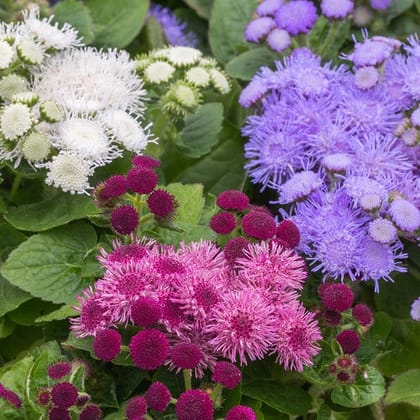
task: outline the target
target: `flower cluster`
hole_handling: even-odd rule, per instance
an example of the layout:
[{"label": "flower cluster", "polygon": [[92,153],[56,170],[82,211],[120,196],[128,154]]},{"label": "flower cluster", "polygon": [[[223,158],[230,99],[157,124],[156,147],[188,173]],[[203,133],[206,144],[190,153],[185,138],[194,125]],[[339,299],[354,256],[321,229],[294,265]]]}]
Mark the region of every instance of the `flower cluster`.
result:
[{"label": "flower cluster", "polygon": [[213,58],[203,56],[200,50],[184,46],[175,46],[152,51],[145,55],[138,57],[137,64],[137,71],[144,80],[147,86],[160,92],[162,108],[164,113],[175,119],[182,117],[188,112],[193,112],[202,102],[202,94],[211,90],[223,95],[230,91],[230,83],[223,71],[218,68],[217,63]]},{"label": "flower cluster", "polygon": [[173,46],[179,46],[196,47],[198,42],[196,35],[192,32],[188,31],[186,23],[182,22],[171,10],[158,4],[152,3],[152,4],[149,10],[149,18],[154,17],[160,25],[168,43]]},{"label": "flower cluster", "polygon": [[293,219],[301,233],[299,249],[305,251],[314,271],[321,271],[324,279],[331,278],[342,280],[347,276],[352,280],[373,280],[377,291],[379,279],[392,280],[390,274],[394,271],[406,271],[401,262],[406,258],[400,238],[415,239],[420,227],[420,181],[418,175],[419,138],[418,117],[420,50],[418,38],[413,36],[404,47],[405,52],[396,53],[401,42],[393,39],[381,37],[368,38],[365,32],[362,42],[356,41],[354,52],[344,57],[354,63],[354,73],[343,65],[322,64],[321,59],[305,48],[298,49],[282,61],[276,62],[276,71],[263,67],[241,94],[240,103],[247,108],[258,103],[262,105],[259,112],[249,118],[242,132],[251,139],[245,146],[245,155],[249,160],[246,167],[253,182],[278,191],[278,199],[274,204],[291,205],[290,213],[280,210],[282,215]]},{"label": "flower cluster", "polygon": [[[314,26],[319,18],[316,4],[310,0],[263,0],[256,8],[254,19],[250,21],[245,30],[245,39],[250,42],[258,43],[264,40],[271,49],[278,52],[282,52],[291,46],[292,41],[292,37],[308,33]],[[356,24],[360,26],[366,25],[372,17],[371,11],[365,6],[355,7],[355,2],[352,0],[322,0],[320,3],[320,11],[323,16],[330,20],[340,20],[345,19],[350,16],[354,12],[352,16]],[[371,8],[379,10],[385,10],[390,4],[391,0],[371,0]]]},{"label": "flower cluster", "polygon": [[307,275],[303,259],[292,250],[273,241],[249,244],[232,266],[220,248],[207,241],[187,244],[181,243],[178,250],[168,245],[160,245],[151,240],[141,239],[124,246],[117,240],[111,253],[101,251],[100,261],[106,271],[103,278],[96,282],[95,287],[86,290],[77,309],[81,316],[72,320],[72,331],[78,337],[95,336],[94,350],[98,357],[105,356],[110,360],[120,353],[121,339],[116,329],[131,324],[140,330],[129,341],[130,356],[135,366],[151,371],[166,363],[172,369],[192,369],[196,377],[202,377],[206,369],[214,370],[217,358],[222,357],[242,365],[274,353],[278,363],[286,368],[301,371],[319,351],[316,341],[322,337],[313,315],[297,300]]},{"label": "flower cluster", "polygon": [[24,12],[21,24],[0,24],[0,97],[2,101],[0,112],[0,161],[8,161],[17,166],[25,159],[33,168],[47,168],[46,183],[72,193],[83,193],[90,188],[89,178],[97,167],[107,164],[127,150],[138,153],[146,147],[149,138],[148,127],[142,127],[139,120],[142,116],[145,92],[142,88],[142,80],[136,75],[135,63],[126,52],[114,50],[104,51],[88,47],[83,48],[76,30],[67,24],[61,27],[51,22],[53,17],[41,19],[37,8]]}]

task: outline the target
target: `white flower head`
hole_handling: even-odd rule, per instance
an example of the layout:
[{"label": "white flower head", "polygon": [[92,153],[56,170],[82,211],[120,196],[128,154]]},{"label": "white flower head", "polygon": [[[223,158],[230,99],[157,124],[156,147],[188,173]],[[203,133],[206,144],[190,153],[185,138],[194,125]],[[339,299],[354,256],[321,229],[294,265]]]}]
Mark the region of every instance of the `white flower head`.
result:
[{"label": "white flower head", "polygon": [[157,84],[164,83],[168,82],[172,77],[176,69],[170,64],[163,61],[157,61],[150,64],[144,69],[143,76],[144,80],[148,82]]},{"label": "white flower head", "polygon": [[186,84],[182,83],[178,83],[168,92],[170,96],[172,96],[174,100],[184,107],[192,109],[199,105],[199,96],[197,91],[191,87]]},{"label": "white flower head", "polygon": [[366,193],[360,196],[358,200],[358,203],[360,207],[364,210],[368,212],[376,211],[380,209],[382,202],[380,195],[376,193],[372,192],[368,193]]},{"label": "white flower head", "polygon": [[77,193],[87,193],[87,190],[90,188],[88,179],[93,173],[93,169],[89,162],[89,161],[84,160],[72,152],[60,152],[60,154],[54,157],[51,161],[44,165],[48,170],[46,180],[46,184],[51,185],[57,188],[61,188],[64,192]]},{"label": "white flower head", "polygon": [[212,85],[213,83],[214,88],[222,94],[226,94],[229,93],[231,88],[228,80],[226,76],[220,71],[216,69],[211,69],[210,71],[209,69]]},{"label": "white flower head", "polygon": [[396,226],[403,231],[412,232],[420,228],[420,211],[415,205],[408,201],[404,199],[400,198],[395,200],[391,202],[389,207],[388,212]]},{"label": "white flower head", "polygon": [[46,121],[51,123],[55,123],[59,121],[63,118],[63,113],[55,102],[51,100],[46,101],[40,105],[40,113],[41,115]]},{"label": "white flower head", "polygon": [[354,80],[355,84],[359,89],[366,90],[371,88],[377,84],[379,80],[379,74],[378,70],[374,67],[370,66],[367,66],[359,68],[355,71]]},{"label": "white flower head", "polygon": [[45,54],[43,49],[41,45],[28,38],[24,38],[19,41],[16,47],[18,55],[22,61],[28,64],[33,65],[39,65],[43,61]]},{"label": "white flower head", "polygon": [[131,60],[127,52],[114,50],[106,51],[99,51],[93,48],[68,49],[49,58],[44,63],[34,74],[34,90],[39,93],[41,100],[53,100],[66,111],[76,115],[85,114],[93,114],[110,109],[120,109],[124,111],[140,111],[143,107],[143,98],[146,92],[142,88],[142,82],[135,72],[135,62]]},{"label": "white flower head", "polygon": [[43,160],[47,158],[51,149],[50,143],[47,137],[40,133],[36,132],[32,132],[29,136],[24,139],[22,146],[22,152],[25,159],[31,162],[38,162]]},{"label": "white flower head", "polygon": [[21,103],[30,106],[32,106],[36,104],[39,98],[37,94],[34,92],[26,91],[28,92],[23,92],[17,93],[13,95],[12,100],[15,103]]},{"label": "white flower head", "polygon": [[30,108],[26,105],[18,103],[16,104],[10,104],[4,108],[0,120],[0,129],[4,137],[9,140],[14,140],[28,132],[31,129],[33,122]]},{"label": "white flower head", "polygon": [[127,150],[139,153],[146,148],[148,141],[149,133],[144,131],[138,121],[123,111],[119,110],[106,112],[102,117],[104,123],[109,129],[116,142],[122,144]]},{"label": "white flower head", "polygon": [[304,170],[304,171],[294,174],[290,179],[280,186],[279,191],[279,203],[285,204],[297,201],[307,196],[321,187],[323,183],[322,180],[317,173],[309,170]]},{"label": "white flower head", "polygon": [[174,65],[179,67],[190,66],[196,64],[200,59],[203,53],[199,50],[194,48],[183,46],[175,46],[162,50],[162,55],[170,61]]},{"label": "white flower head", "polygon": [[206,87],[209,85],[210,81],[210,75],[208,71],[204,68],[199,66],[196,66],[191,68],[186,72],[185,77],[186,81],[198,87]]},{"label": "white flower head", "polygon": [[15,55],[15,51],[14,49],[8,42],[0,40],[0,69],[2,70],[8,68],[10,64],[14,61]]},{"label": "white flower head", "polygon": [[52,48],[58,50],[65,49],[71,47],[75,47],[83,45],[76,29],[67,23],[66,23],[59,28],[58,23],[52,24],[53,16],[46,18],[40,19],[40,15],[39,8],[35,7],[23,12],[24,23],[23,21],[23,27],[29,34],[35,38],[47,48]]},{"label": "white flower head", "polygon": [[57,148],[71,151],[78,154],[81,158],[88,160],[97,164],[102,165],[121,155],[117,148],[111,146],[108,138],[101,124],[97,121],[84,118],[71,117],[58,124],[58,135],[54,138],[53,143]]},{"label": "white flower head", "polygon": [[377,218],[369,223],[368,228],[369,236],[375,241],[383,244],[387,244],[391,243],[396,240],[397,236],[397,230],[391,221],[383,218]]},{"label": "white flower head", "polygon": [[11,100],[15,94],[27,91],[27,80],[22,77],[12,73],[12,74],[8,75],[4,77],[0,80],[0,96],[6,99]]},{"label": "white flower head", "polygon": [[411,318],[417,321],[420,321],[420,297],[419,297],[412,303],[410,313]]},{"label": "white flower head", "polygon": [[328,170],[335,173],[343,173],[351,166],[352,162],[351,156],[347,154],[343,153],[333,153],[335,154],[326,155],[322,160],[322,165]]},{"label": "white flower head", "polygon": [[420,134],[418,130],[416,128],[412,127],[413,128],[408,128],[401,136],[402,141],[403,141],[406,146],[415,146],[420,140]]}]

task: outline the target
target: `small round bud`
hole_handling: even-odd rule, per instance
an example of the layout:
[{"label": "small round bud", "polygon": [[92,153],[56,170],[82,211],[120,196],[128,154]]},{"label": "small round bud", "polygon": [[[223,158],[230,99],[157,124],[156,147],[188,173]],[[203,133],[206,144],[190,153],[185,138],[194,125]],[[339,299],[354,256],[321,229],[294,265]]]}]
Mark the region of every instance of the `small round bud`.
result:
[{"label": "small round bud", "polygon": [[106,361],[111,361],[117,357],[121,350],[121,337],[117,330],[108,329],[110,330],[102,330],[97,333],[94,340],[93,345],[93,349],[96,356],[100,359]]},{"label": "small round bud", "polygon": [[214,215],[210,220],[210,228],[215,232],[221,235],[225,235],[231,233],[236,227],[236,221],[235,216],[231,213],[225,211]]},{"label": "small round bud", "polygon": [[348,354],[352,354],[357,351],[360,346],[360,339],[356,331],[352,330],[345,330],[336,336],[336,339],[339,343],[342,348],[344,353]]}]

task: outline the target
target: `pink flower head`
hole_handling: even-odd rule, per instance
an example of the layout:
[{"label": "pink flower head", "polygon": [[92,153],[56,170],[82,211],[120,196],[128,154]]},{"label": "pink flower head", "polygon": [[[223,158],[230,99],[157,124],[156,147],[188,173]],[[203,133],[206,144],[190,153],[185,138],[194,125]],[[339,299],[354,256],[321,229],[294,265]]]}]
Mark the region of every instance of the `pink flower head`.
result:
[{"label": "pink flower head", "polygon": [[106,361],[111,361],[117,357],[121,350],[121,337],[118,331],[111,329],[106,329],[98,332],[95,337],[93,344],[93,349],[96,356],[100,359]]},{"label": "pink flower head", "polygon": [[5,387],[1,384],[0,385],[0,399],[2,399],[6,401],[10,404],[17,408],[21,408],[22,402],[19,396],[13,391]]},{"label": "pink flower head", "polygon": [[213,404],[209,396],[203,391],[198,389],[197,389],[192,390],[188,390],[181,394],[178,399],[175,408],[176,414],[178,420],[213,420],[213,413],[214,411]]},{"label": "pink flower head", "polygon": [[78,390],[74,385],[67,382],[62,382],[54,385],[51,391],[51,397],[54,404],[59,407],[67,409],[75,404],[78,396]]},{"label": "pink flower head", "polygon": [[290,248],[295,248],[299,244],[300,238],[300,233],[296,225],[290,220],[284,220],[276,227],[276,238],[280,239],[288,243]]},{"label": "pink flower head", "polygon": [[149,296],[140,296],[138,300],[133,303],[131,307],[131,319],[134,324],[138,326],[145,327],[151,326],[157,322],[161,317],[162,313],[162,309],[160,304],[158,300],[153,298]]},{"label": "pink flower head", "polygon": [[171,349],[170,353],[170,357],[172,362],[177,368],[182,369],[192,369],[196,368],[199,364],[203,354],[199,346],[193,343],[183,342],[177,344]]},{"label": "pink flower head", "polygon": [[266,289],[274,295],[286,291],[302,289],[303,284],[307,277],[307,273],[304,260],[291,249],[286,249],[280,245],[273,243],[268,244],[263,242],[249,245],[244,251],[245,257],[237,259],[236,266],[245,283]]},{"label": "pink flower head", "polygon": [[53,364],[48,367],[47,372],[49,377],[54,380],[58,380],[68,375],[71,371],[72,367],[70,363],[66,362],[58,362]]},{"label": "pink flower head", "polygon": [[151,169],[147,167],[143,166],[136,166],[127,173],[128,188],[132,191],[139,194],[148,194],[152,192],[155,188],[158,182],[158,177],[156,173]]},{"label": "pink flower head", "polygon": [[198,242],[193,242],[186,244],[181,242],[178,254],[179,258],[193,272],[201,272],[204,270],[212,272],[212,276],[216,276],[216,272],[221,275],[227,270],[227,266],[222,249],[210,241],[201,240]]},{"label": "pink flower head", "polygon": [[79,420],[100,420],[102,417],[102,412],[99,406],[95,404],[89,404],[81,411],[80,415]]},{"label": "pink flower head", "polygon": [[247,236],[261,240],[266,240],[271,238],[275,235],[276,231],[276,225],[274,220],[272,216],[268,214],[264,211],[258,210],[252,210],[242,218],[242,228],[244,232]]},{"label": "pink flower head", "polygon": [[51,420],[71,420],[71,418],[69,410],[65,408],[59,407],[53,407],[48,413],[48,419]]},{"label": "pink flower head", "polygon": [[216,204],[221,208],[225,210],[230,210],[243,211],[248,207],[249,203],[249,199],[247,195],[242,192],[238,190],[227,190],[218,195],[216,200]]},{"label": "pink flower head", "polygon": [[155,217],[155,218],[159,220],[164,219],[171,219],[175,214],[177,208],[179,204],[174,196],[166,191],[162,189],[157,189],[150,194],[147,200],[148,207]]},{"label": "pink flower head", "polygon": [[210,219],[210,228],[215,232],[222,235],[226,235],[232,232],[236,227],[236,220],[235,216],[231,213],[224,211],[216,214]]},{"label": "pink flower head", "polygon": [[373,321],[373,315],[371,309],[366,305],[361,303],[354,306],[352,310],[352,317],[358,321],[360,325],[364,326],[368,326],[372,325]]},{"label": "pink flower head", "polygon": [[169,352],[169,343],[165,335],[156,329],[146,329],[139,332],[131,338],[129,346],[131,356],[136,367],[146,370],[154,370],[164,364]]},{"label": "pink flower head", "polygon": [[242,237],[235,237],[228,240],[225,245],[224,250],[224,255],[230,266],[233,266],[238,258],[245,257],[244,251],[250,243],[248,240]]},{"label": "pink flower head", "polygon": [[327,309],[324,313],[324,317],[327,323],[332,326],[336,326],[340,324],[342,318],[342,314],[339,312],[328,310]]},{"label": "pink flower head", "polygon": [[75,407],[81,408],[85,407],[87,403],[88,403],[92,400],[91,399],[90,395],[86,394],[79,394],[75,404],[77,406]]},{"label": "pink flower head", "polygon": [[128,185],[125,176],[121,175],[114,175],[109,178],[104,182],[102,187],[99,192],[98,197],[101,200],[107,200],[115,198],[120,196],[126,193],[128,189]]},{"label": "pink flower head", "polygon": [[148,407],[159,412],[165,411],[171,399],[171,394],[169,390],[163,383],[159,382],[153,382],[145,394],[145,397]]},{"label": "pink flower head", "polygon": [[132,162],[135,166],[144,167],[152,169],[158,168],[160,165],[160,161],[150,156],[142,155],[137,155],[132,158]]},{"label": "pink flower head", "polygon": [[225,420],[257,420],[257,417],[255,413],[251,408],[246,406],[238,405],[229,410],[227,414],[226,415]]},{"label": "pink flower head", "polygon": [[238,367],[231,363],[223,361],[216,362],[216,364],[211,378],[213,382],[222,384],[225,387],[229,389],[234,389],[240,383],[242,379],[242,375],[240,370]]},{"label": "pink flower head", "polygon": [[43,407],[47,407],[50,405],[51,399],[51,392],[49,388],[43,387],[39,389],[37,393],[36,402],[39,406]]},{"label": "pink flower head", "polygon": [[146,414],[147,412],[147,403],[145,398],[141,396],[137,396],[137,397],[132,398],[128,403],[126,407],[125,414],[128,420],[142,420]]},{"label": "pink flower head", "polygon": [[348,309],[352,306],[354,295],[351,288],[345,284],[329,283],[324,286],[319,288],[319,292],[321,300],[324,306],[328,309],[334,311],[342,312]]},{"label": "pink flower head", "polygon": [[322,338],[317,322],[314,320],[315,314],[307,311],[302,304],[295,302],[288,305],[284,305],[278,312],[277,329],[277,335],[274,342],[275,353],[277,353],[277,362],[282,365],[287,370],[296,370],[300,372],[303,370],[304,366],[308,366],[312,365],[312,358],[318,353],[320,349],[316,342]]},{"label": "pink flower head", "polygon": [[129,205],[123,205],[114,209],[112,212],[110,221],[113,228],[118,234],[128,235],[134,232],[138,225],[139,221],[139,217],[137,212],[133,206]]},{"label": "pink flower head", "polygon": [[219,304],[214,307],[212,313],[205,331],[215,335],[209,342],[216,353],[220,353],[226,358],[233,362],[239,359],[241,364],[247,364],[247,357],[251,360],[262,359],[271,346],[275,338],[276,326],[276,319],[273,313],[273,307],[254,289],[248,288],[243,290],[226,292]]},{"label": "pink flower head", "polygon": [[360,346],[360,339],[356,331],[352,330],[344,330],[336,336],[336,339],[342,348],[344,353],[347,354],[352,354],[356,352]]}]

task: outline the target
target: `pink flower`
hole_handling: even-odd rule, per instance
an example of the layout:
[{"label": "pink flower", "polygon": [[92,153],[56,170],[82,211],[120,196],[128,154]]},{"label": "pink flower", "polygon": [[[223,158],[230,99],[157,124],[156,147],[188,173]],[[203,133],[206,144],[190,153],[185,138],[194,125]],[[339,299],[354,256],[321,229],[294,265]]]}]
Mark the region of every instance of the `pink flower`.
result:
[{"label": "pink flower", "polygon": [[111,361],[117,357],[121,350],[121,337],[118,331],[110,329],[106,329],[98,332],[93,343],[93,349],[96,356],[100,359],[106,361]]},{"label": "pink flower", "polygon": [[161,306],[158,300],[153,298],[149,296],[139,297],[139,299],[134,302],[131,308],[131,319],[134,324],[143,327],[147,327],[151,326],[157,322],[161,318],[162,310]]},{"label": "pink flower", "polygon": [[171,219],[175,214],[178,204],[177,199],[173,195],[162,189],[157,189],[150,194],[147,200],[148,207],[153,214],[157,220],[164,219]]},{"label": "pink flower", "polygon": [[151,384],[145,395],[145,398],[148,406],[152,409],[161,412],[165,411],[171,399],[171,394],[168,388],[162,383],[157,381]]},{"label": "pink flower", "polygon": [[322,338],[317,322],[314,320],[315,314],[307,311],[303,305],[297,302],[292,303],[284,306],[278,310],[278,319],[276,323],[277,329],[277,335],[274,341],[274,352],[277,353],[277,362],[282,365],[287,370],[296,370],[300,372],[303,370],[304,366],[308,366],[312,365],[312,357],[316,355],[320,349],[316,342]]},{"label": "pink flower", "polygon": [[240,406],[236,406],[229,410],[229,411],[226,415],[225,420],[257,420],[257,417],[255,413],[250,407],[239,405]]},{"label": "pink flower", "polygon": [[370,308],[366,305],[362,303],[355,305],[352,310],[352,316],[358,321],[360,325],[364,326],[368,326],[372,325],[373,321],[374,321],[372,312]]},{"label": "pink flower", "polygon": [[221,235],[226,235],[232,232],[236,227],[236,219],[233,214],[226,211],[221,212],[216,214],[210,219],[210,228],[215,232]]},{"label": "pink flower", "polygon": [[177,416],[177,420],[213,420],[213,414],[214,410],[212,401],[207,394],[203,391],[198,389],[188,390],[180,395],[176,404],[175,409]]},{"label": "pink flower", "polygon": [[139,218],[138,214],[134,207],[130,205],[123,205],[114,209],[111,215],[110,221],[114,231],[120,234],[124,235],[128,235],[134,232],[137,227],[139,222],[138,218]]},{"label": "pink flower", "polygon": [[152,192],[156,186],[158,182],[158,177],[156,173],[151,169],[147,167],[143,166],[137,166],[131,169],[130,169],[127,175],[128,188],[132,191],[139,194],[148,194]]},{"label": "pink flower", "polygon": [[160,161],[150,156],[144,155],[137,155],[132,158],[132,163],[136,166],[144,167],[152,169],[156,168],[160,166]]},{"label": "pink flower", "polygon": [[227,210],[233,210],[240,211],[244,210],[248,207],[249,203],[249,199],[247,195],[242,192],[238,190],[226,190],[221,193],[217,198],[216,203],[220,208]]},{"label": "pink flower", "polygon": [[271,238],[275,235],[276,231],[276,225],[272,216],[265,211],[262,211],[258,209],[254,209],[245,215],[242,220],[242,228],[244,232],[247,236],[261,240],[265,240]]},{"label": "pink flower", "polygon": [[55,405],[61,408],[67,409],[75,404],[77,399],[78,393],[77,389],[74,385],[67,382],[62,382],[55,384],[51,391],[51,397],[54,404]]},{"label": "pink flower", "polygon": [[48,367],[47,372],[48,375],[51,379],[56,380],[60,379],[66,376],[70,373],[72,367],[70,363],[66,362],[58,362],[53,364]]},{"label": "pink flower", "polygon": [[344,330],[336,336],[336,339],[342,348],[344,353],[348,354],[352,354],[356,352],[360,346],[360,339],[356,331],[352,330]]},{"label": "pink flower", "polygon": [[348,309],[352,306],[353,302],[354,296],[352,289],[348,286],[344,284],[328,283],[329,284],[324,284],[319,287],[318,290],[321,300],[324,306],[328,309],[333,311],[342,312]]},{"label": "pink flower", "polygon": [[247,359],[253,360],[262,359],[271,346],[275,337],[276,327],[276,321],[273,308],[255,289],[247,288],[248,289],[232,292],[226,292],[219,304],[214,307],[208,324],[204,331],[215,335],[209,342],[216,353],[220,353],[226,358],[233,362],[239,359],[241,364],[247,364]]},{"label": "pink flower", "polygon": [[203,354],[199,346],[193,343],[181,342],[176,345],[171,349],[170,354],[170,358],[172,362],[177,368],[182,369],[192,369],[196,368],[199,364]]},{"label": "pink flower", "polygon": [[225,387],[229,389],[234,389],[240,383],[242,379],[242,375],[240,370],[238,367],[231,363],[223,361],[220,361],[216,363],[213,373],[211,377],[212,381],[222,384]]},{"label": "pink flower", "polygon": [[127,417],[128,420],[139,420],[143,419],[147,412],[147,403],[144,397],[140,396],[138,396],[133,398],[128,402],[125,413]]}]

